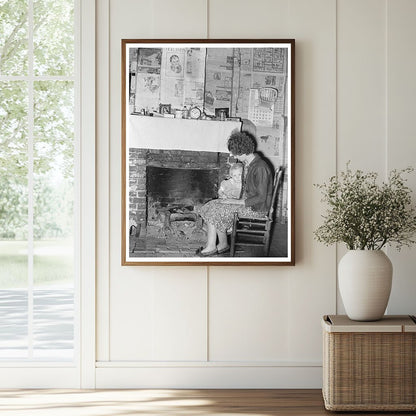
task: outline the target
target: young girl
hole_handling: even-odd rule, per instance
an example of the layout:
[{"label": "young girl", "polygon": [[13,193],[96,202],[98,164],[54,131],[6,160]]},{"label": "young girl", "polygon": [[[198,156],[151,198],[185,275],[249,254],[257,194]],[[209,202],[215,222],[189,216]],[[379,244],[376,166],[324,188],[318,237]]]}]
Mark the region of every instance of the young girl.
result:
[{"label": "young girl", "polygon": [[230,178],[221,182],[220,187],[218,193],[219,198],[223,199],[230,198],[235,199],[239,199],[241,195],[242,187],[242,183],[243,165],[240,163],[235,163],[230,166]]}]

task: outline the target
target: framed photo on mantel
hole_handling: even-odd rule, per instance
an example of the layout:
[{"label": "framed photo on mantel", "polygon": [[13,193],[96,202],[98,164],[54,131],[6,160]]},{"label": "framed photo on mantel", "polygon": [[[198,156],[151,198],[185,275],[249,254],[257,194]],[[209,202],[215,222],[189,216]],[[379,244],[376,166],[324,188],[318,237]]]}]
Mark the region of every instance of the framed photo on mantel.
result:
[{"label": "framed photo on mantel", "polygon": [[295,70],[295,40],[170,40],[122,39],[122,265],[294,265],[294,204]]}]

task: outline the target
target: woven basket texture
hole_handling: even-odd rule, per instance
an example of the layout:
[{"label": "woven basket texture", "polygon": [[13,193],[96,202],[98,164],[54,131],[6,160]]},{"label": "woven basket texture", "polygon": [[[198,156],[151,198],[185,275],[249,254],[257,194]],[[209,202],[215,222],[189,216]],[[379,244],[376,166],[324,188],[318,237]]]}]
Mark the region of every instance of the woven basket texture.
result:
[{"label": "woven basket texture", "polygon": [[323,331],[323,393],[326,410],[374,411],[409,411],[416,410],[416,333],[340,333]]}]

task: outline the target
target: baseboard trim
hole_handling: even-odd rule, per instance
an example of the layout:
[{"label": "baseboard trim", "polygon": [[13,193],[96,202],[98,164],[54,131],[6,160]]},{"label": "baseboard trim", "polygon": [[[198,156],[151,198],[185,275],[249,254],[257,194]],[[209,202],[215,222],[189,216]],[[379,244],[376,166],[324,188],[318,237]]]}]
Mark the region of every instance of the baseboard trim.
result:
[{"label": "baseboard trim", "polygon": [[132,368],[165,367],[199,367],[203,368],[210,367],[275,367],[322,367],[322,362],[318,362],[278,361],[265,362],[253,361],[178,361],[96,361],[96,368]]},{"label": "baseboard trim", "polygon": [[322,388],[322,366],[316,366],[255,366],[209,366],[201,367],[179,366],[151,367],[142,362],[142,367],[96,367],[96,388],[174,388],[185,389],[246,388],[259,388],[263,389],[278,388],[290,389],[313,388]]},{"label": "baseboard trim", "polygon": [[80,382],[79,369],[76,367],[71,368],[57,367],[30,367],[15,367],[7,368],[5,367],[1,369],[0,376],[0,389],[24,389],[37,388],[80,388]]}]

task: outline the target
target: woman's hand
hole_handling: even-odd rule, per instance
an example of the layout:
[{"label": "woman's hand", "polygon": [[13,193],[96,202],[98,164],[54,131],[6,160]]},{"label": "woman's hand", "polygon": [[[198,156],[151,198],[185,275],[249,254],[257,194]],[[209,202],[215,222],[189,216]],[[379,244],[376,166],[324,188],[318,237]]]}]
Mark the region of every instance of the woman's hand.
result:
[{"label": "woman's hand", "polygon": [[223,199],[227,198],[226,197],[226,195],[224,191],[220,188],[218,191],[218,198]]}]

